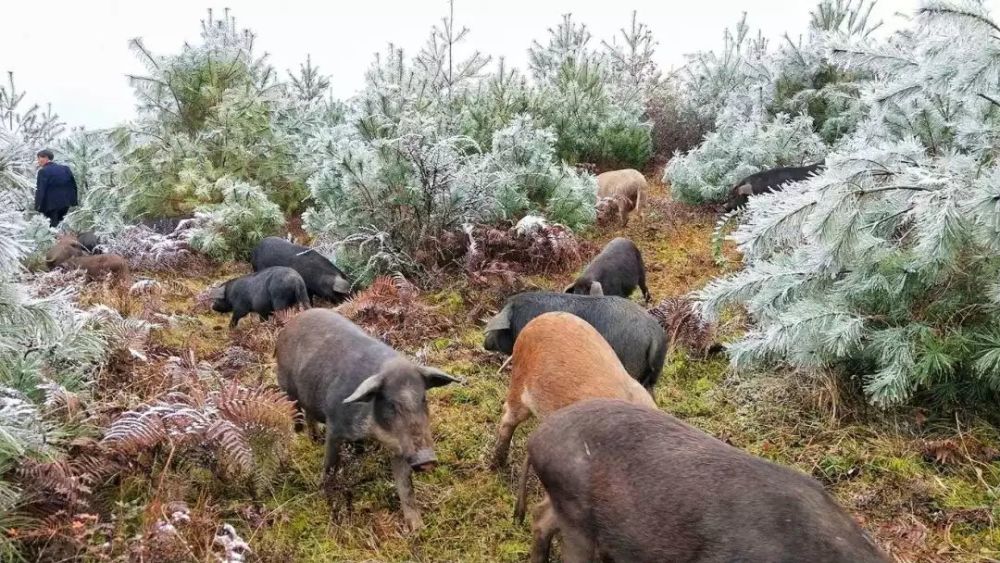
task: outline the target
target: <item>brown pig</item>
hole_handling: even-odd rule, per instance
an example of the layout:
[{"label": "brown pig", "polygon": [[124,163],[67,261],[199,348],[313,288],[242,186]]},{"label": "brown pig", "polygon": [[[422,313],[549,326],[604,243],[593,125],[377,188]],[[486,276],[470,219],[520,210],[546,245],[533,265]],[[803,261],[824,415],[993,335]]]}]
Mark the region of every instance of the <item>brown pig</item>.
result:
[{"label": "brown pig", "polygon": [[617,398],[655,409],[656,405],[649,393],[624,368],[612,348],[590,324],[573,314],[562,312],[549,312],[541,315],[530,321],[520,333],[515,343],[512,359],[512,373],[492,462],[493,467],[500,467],[506,462],[511,440],[516,427],[533,415],[542,418],[557,410],[580,401],[597,398]]},{"label": "brown pig", "polygon": [[130,269],[126,260],[121,256],[112,254],[92,255],[87,255],[70,258],[61,263],[61,267],[67,270],[81,269],[86,272],[86,276],[89,281],[101,281],[110,276],[116,282],[126,287],[130,286],[132,282]]}]

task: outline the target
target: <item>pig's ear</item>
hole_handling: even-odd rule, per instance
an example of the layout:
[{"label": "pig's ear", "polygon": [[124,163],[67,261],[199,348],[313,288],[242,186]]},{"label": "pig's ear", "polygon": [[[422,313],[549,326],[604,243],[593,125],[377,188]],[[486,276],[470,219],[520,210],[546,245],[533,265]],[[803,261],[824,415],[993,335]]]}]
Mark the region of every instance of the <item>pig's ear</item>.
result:
[{"label": "pig's ear", "polygon": [[590,286],[589,295],[594,296],[603,296],[603,288],[601,283],[597,281],[593,281]]},{"label": "pig's ear", "polygon": [[212,287],[209,291],[208,297],[211,299],[220,299],[224,298],[225,294],[225,287],[223,284],[218,286]]},{"label": "pig's ear", "polygon": [[454,377],[436,368],[430,367],[420,367],[419,369],[425,381],[426,388],[430,388],[437,387],[453,383],[464,383],[459,379]]},{"label": "pig's ear", "polygon": [[369,377],[362,382],[351,395],[344,399],[342,403],[351,403],[361,401],[363,402],[372,400],[383,384],[384,379],[381,373]]},{"label": "pig's ear", "polygon": [[337,276],[333,284],[333,288],[334,292],[344,294],[349,294],[351,291],[351,284],[345,279],[343,277]]},{"label": "pig's ear", "polygon": [[564,292],[565,293],[572,294],[574,290],[575,286],[575,283],[569,285],[565,287]]},{"label": "pig's ear", "polygon": [[737,195],[744,195],[746,196],[753,195],[752,186],[748,183],[740,185],[736,189]]},{"label": "pig's ear", "polygon": [[501,330],[506,330],[510,328],[510,306],[508,305],[503,308],[498,314],[491,319],[485,328],[485,332]]}]

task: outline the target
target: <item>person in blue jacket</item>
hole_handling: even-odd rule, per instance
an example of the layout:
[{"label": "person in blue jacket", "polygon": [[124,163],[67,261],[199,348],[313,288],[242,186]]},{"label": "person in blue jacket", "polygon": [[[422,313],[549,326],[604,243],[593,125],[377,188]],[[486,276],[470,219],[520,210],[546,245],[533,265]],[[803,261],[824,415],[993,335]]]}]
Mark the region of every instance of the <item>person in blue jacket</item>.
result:
[{"label": "person in blue jacket", "polygon": [[49,219],[51,227],[56,227],[66,215],[70,207],[78,205],[78,194],[75,179],[69,167],[64,165],[53,162],[54,154],[50,149],[43,149],[36,154],[39,167],[35,199],[35,209],[44,215]]}]

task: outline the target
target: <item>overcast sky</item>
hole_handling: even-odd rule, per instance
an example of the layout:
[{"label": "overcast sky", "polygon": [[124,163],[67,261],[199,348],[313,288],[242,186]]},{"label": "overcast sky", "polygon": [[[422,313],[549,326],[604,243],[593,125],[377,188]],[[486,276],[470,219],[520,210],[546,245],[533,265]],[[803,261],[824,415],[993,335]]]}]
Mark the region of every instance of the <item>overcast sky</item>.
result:
[{"label": "overcast sky", "polygon": [[[143,72],[143,67],[127,47],[128,39],[140,36],[155,54],[176,53],[184,42],[197,42],[201,20],[210,6],[220,13],[225,6],[231,7],[239,25],[257,32],[258,44],[278,70],[295,69],[308,53],[325,74],[330,74],[335,95],[348,98],[362,86],[363,73],[375,54],[391,41],[413,54],[422,45],[430,29],[448,10],[447,0],[356,1],[246,0],[212,3],[205,0],[172,0],[168,3],[127,0],[49,0],[42,3],[5,1],[1,11],[9,23],[0,35],[0,70],[14,70],[16,84],[33,102],[50,103],[68,124],[103,128],[134,116],[134,102],[125,74]],[[545,39],[548,27],[555,27],[563,13],[572,12],[576,20],[586,23],[598,45],[628,23],[632,9],[651,27],[658,42],[657,57],[664,68],[682,66],[684,54],[720,46],[723,29],[737,21],[743,11],[748,11],[750,25],[775,38],[787,31],[796,36],[805,30],[813,2],[802,0],[701,0],[678,2],[659,0],[607,0],[595,3],[578,0],[513,0],[487,1],[456,0],[456,24],[471,28],[467,44],[493,57],[502,56],[520,68],[526,66],[526,50],[532,39]],[[920,0],[879,0],[875,12],[892,27],[899,24],[895,12],[912,13]],[[989,0],[996,15],[1000,0]]]}]

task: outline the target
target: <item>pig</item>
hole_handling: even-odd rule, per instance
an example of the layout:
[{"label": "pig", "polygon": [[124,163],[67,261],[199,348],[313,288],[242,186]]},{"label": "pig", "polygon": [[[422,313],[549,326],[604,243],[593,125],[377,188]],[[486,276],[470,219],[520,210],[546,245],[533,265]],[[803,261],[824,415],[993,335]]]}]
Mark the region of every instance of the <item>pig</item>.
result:
[{"label": "pig", "polygon": [[305,284],[300,275],[291,268],[275,266],[244,276],[232,279],[211,290],[210,296],[213,300],[212,309],[218,312],[233,312],[229,328],[236,327],[240,319],[252,312],[257,313],[262,320],[267,320],[272,312],[300,305],[307,309],[311,307]]},{"label": "pig", "polygon": [[649,393],[627,373],[611,347],[593,327],[575,315],[562,312],[550,312],[536,317],[525,326],[516,340],[512,357],[512,372],[491,465],[497,469],[506,463],[511,440],[516,427],[533,415],[542,419],[557,410],[580,401],[595,398],[618,398],[652,408],[657,407]]},{"label": "pig", "polygon": [[425,390],[457,382],[456,378],[436,368],[416,365],[384,343],[372,337],[338,313],[327,309],[311,309],[295,316],[278,335],[276,347],[278,384],[300,408],[311,433],[317,421],[324,421],[326,426],[326,453],[323,472],[325,485],[332,483],[339,465],[341,444],[375,437],[391,452],[393,476],[405,519],[410,529],[415,531],[423,523],[413,495],[411,473],[432,468],[436,462]]},{"label": "pig", "polygon": [[659,323],[638,304],[623,298],[614,296],[595,296],[548,292],[528,292],[516,295],[508,299],[501,310],[489,322],[485,328],[484,346],[485,350],[512,354],[516,338],[522,329],[534,318],[546,312],[562,311],[574,314],[586,321],[597,330],[612,348],[628,373],[648,390],[654,387],[663,367],[667,348],[666,335]]},{"label": "pig", "polygon": [[597,200],[607,199],[614,200],[617,205],[621,203],[620,196],[627,198],[627,202],[619,206],[619,216],[622,226],[627,226],[629,214],[633,211],[641,214],[641,206],[644,194],[648,187],[647,181],[641,172],[633,169],[622,169],[602,173],[597,176],[598,187],[597,194]]},{"label": "pig", "polygon": [[83,269],[86,273],[88,281],[101,281],[110,276],[113,281],[126,287],[131,285],[132,281],[130,270],[127,262],[123,257],[113,254],[92,255],[86,255],[69,258],[62,262],[60,267],[67,270]]},{"label": "pig", "polygon": [[645,270],[641,253],[634,243],[627,238],[619,237],[609,242],[595,258],[587,265],[582,273],[574,282],[566,288],[564,292],[582,295],[609,295],[629,298],[638,286],[647,304],[652,300],[645,281]]},{"label": "pig", "polygon": [[47,251],[45,257],[46,265],[51,269],[58,267],[71,258],[89,255],[90,251],[80,242],[76,234],[68,233],[59,237],[54,246]]},{"label": "pig", "polygon": [[786,184],[805,180],[816,173],[824,167],[824,163],[820,162],[811,165],[799,167],[781,167],[767,170],[750,175],[737,182],[730,190],[729,198],[723,207],[724,211],[728,212],[744,206],[747,202],[750,195],[756,195],[773,191],[780,191]]},{"label": "pig", "polygon": [[304,246],[297,245],[278,237],[267,237],[260,242],[252,253],[251,263],[255,272],[271,266],[282,266],[294,268],[304,280],[310,297],[316,296],[336,304],[345,300],[351,292],[351,283],[345,274],[328,259],[314,250]]},{"label": "pig", "polygon": [[77,239],[82,247],[89,253],[93,254],[98,253],[98,247],[101,243],[100,238],[92,231],[87,231],[77,234]]},{"label": "pig", "polygon": [[[658,410],[615,399],[595,399],[574,404],[548,416],[528,440],[528,462],[541,481],[546,497],[536,508],[532,531],[531,562],[547,561],[552,536],[560,531],[565,561],[605,560],[639,562],[806,561],[820,563],[860,563],[889,561],[862,529],[823,489],[817,481],[797,471],[748,454]],[[523,517],[526,478],[522,475],[515,517]]]}]

